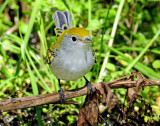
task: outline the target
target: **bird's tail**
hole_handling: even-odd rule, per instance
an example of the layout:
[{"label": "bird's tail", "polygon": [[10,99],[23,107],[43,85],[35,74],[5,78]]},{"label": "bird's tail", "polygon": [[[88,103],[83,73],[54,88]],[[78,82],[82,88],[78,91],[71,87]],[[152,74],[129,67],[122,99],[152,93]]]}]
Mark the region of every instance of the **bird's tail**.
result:
[{"label": "bird's tail", "polygon": [[56,26],[55,31],[57,36],[58,36],[64,31],[62,30],[66,30],[70,28],[71,28],[72,24],[72,18],[71,14],[67,11],[59,12],[61,11],[57,11],[52,15],[54,16],[52,16],[54,21],[55,21]]}]

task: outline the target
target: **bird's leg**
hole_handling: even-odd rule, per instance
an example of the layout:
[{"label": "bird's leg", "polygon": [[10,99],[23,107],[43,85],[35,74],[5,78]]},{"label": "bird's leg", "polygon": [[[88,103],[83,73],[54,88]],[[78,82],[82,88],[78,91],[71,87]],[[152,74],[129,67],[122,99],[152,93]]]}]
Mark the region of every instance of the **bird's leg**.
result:
[{"label": "bird's leg", "polygon": [[58,90],[60,97],[60,101],[62,105],[63,101],[65,101],[65,98],[63,89],[61,88],[60,79],[58,79],[59,87],[60,87],[59,92]]},{"label": "bird's leg", "polygon": [[94,91],[94,90],[91,84],[87,79],[85,76],[83,76],[86,81],[86,85],[87,87],[90,92],[91,95]]}]

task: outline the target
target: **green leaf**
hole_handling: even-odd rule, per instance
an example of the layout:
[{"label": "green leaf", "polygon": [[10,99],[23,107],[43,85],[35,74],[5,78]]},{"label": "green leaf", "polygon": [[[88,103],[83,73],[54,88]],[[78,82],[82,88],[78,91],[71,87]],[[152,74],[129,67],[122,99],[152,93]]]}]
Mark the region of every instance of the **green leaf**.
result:
[{"label": "green leaf", "polygon": [[2,37],[5,39],[9,39],[15,42],[19,45],[23,44],[22,43],[22,39],[17,36],[13,34],[6,34]]},{"label": "green leaf", "polygon": [[1,72],[4,74],[6,78],[10,78],[14,76],[13,75],[12,69],[10,72],[9,68],[8,70],[4,64],[1,69]]},{"label": "green leaf", "polygon": [[160,60],[155,60],[152,64],[153,68],[156,68],[154,69],[159,68],[160,68]]},{"label": "green leaf", "polygon": [[0,89],[8,82],[16,78],[17,77],[13,77],[9,78],[1,83],[0,85]]},{"label": "green leaf", "polygon": [[107,63],[106,65],[106,69],[110,70],[111,71],[115,71],[116,69],[115,65],[111,63]]},{"label": "green leaf", "polygon": [[27,33],[28,24],[24,23],[26,22],[21,21],[20,24],[20,26],[19,27],[22,33],[25,34]]}]

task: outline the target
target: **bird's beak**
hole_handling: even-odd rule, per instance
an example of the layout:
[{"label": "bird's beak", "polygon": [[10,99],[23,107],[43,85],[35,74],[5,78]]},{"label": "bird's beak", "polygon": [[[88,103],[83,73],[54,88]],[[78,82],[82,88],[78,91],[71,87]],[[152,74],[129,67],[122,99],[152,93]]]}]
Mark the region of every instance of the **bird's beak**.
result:
[{"label": "bird's beak", "polygon": [[89,38],[84,38],[86,39],[81,41],[81,42],[86,43],[91,43],[93,41]]}]

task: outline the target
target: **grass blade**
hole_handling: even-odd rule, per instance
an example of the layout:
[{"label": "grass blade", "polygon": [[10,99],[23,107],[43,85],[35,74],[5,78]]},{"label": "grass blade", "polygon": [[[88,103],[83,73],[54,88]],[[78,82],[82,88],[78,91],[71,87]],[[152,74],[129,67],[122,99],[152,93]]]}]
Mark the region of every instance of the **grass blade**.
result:
[{"label": "grass blade", "polygon": [[34,74],[32,73],[31,69],[27,60],[26,61],[26,62],[28,70],[30,77],[32,89],[34,95],[38,95],[39,94],[38,87],[36,83]]},{"label": "grass blade", "polygon": [[29,60],[29,61],[31,64],[37,75],[40,79],[44,85],[45,86],[45,90],[49,92],[50,93],[52,93],[51,89],[49,88],[43,79],[37,68],[32,60],[28,51],[29,50],[25,50],[27,56]]},{"label": "grass blade", "polygon": [[[143,73],[145,75],[152,79],[160,79],[160,74],[156,72],[152,69],[148,67],[141,63],[137,62],[134,66],[134,68],[135,68],[139,71]],[[108,48],[114,53],[120,56],[127,62],[130,64],[132,61],[133,63],[133,59],[131,59],[125,55],[121,52],[111,47]]]},{"label": "grass blade", "polygon": [[0,8],[0,14],[1,14],[7,5],[9,0],[5,0],[5,1],[1,7]]},{"label": "grass blade", "polygon": [[[121,0],[120,3],[117,13],[114,23],[112,31],[111,36],[112,37],[109,42],[109,47],[112,47],[114,38],[118,24],[120,16],[123,6],[125,2],[125,0]],[[103,62],[101,70],[98,78],[98,82],[102,81],[104,76],[105,68],[106,65],[108,61],[110,53],[110,52],[109,50],[106,54],[106,56]]]},{"label": "grass blade", "polygon": [[1,83],[0,85],[0,89],[8,82],[16,78],[17,77],[13,77],[9,78]]},{"label": "grass blade", "polygon": [[56,77],[53,76],[48,70],[45,64],[43,64],[45,63],[41,61],[35,54],[31,49],[29,52],[29,53],[36,62],[43,67],[52,84],[55,89],[56,93],[58,90],[58,84],[54,81],[52,80],[57,80]]},{"label": "grass blade", "polygon": [[31,14],[30,20],[29,23],[26,34],[25,33],[24,42],[24,48],[26,48],[28,43],[29,38],[32,30],[35,19],[39,8],[41,4],[41,0],[36,0],[34,5],[35,5]]},{"label": "grass blade", "polygon": [[133,62],[130,63],[126,69],[125,72],[128,73],[131,68],[136,64],[136,61],[137,63],[139,59],[144,55],[148,48],[152,45],[159,35],[160,33],[160,29],[148,44],[142,51],[133,61]]}]

